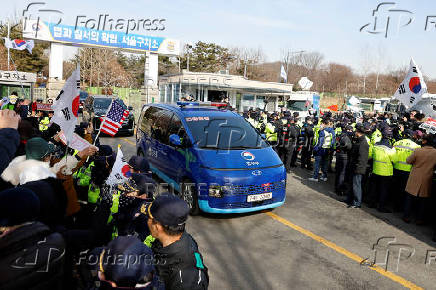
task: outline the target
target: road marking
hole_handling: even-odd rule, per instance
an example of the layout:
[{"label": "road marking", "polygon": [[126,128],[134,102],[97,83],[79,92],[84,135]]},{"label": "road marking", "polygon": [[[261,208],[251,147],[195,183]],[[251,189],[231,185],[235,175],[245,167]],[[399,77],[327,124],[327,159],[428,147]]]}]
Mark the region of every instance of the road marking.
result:
[{"label": "road marking", "polygon": [[[320,243],[353,260],[360,264],[365,259],[337,245],[332,242],[317,235],[275,214],[270,212],[264,213],[269,216],[275,220],[283,224]],[[412,289],[424,289],[420,287],[404,278],[386,270],[377,265],[369,266],[369,269],[373,270],[382,275],[398,283],[407,288]],[[119,138],[131,145],[136,146],[136,144],[126,138],[122,137]]]},{"label": "road marking", "polygon": [[126,138],[122,137],[120,137],[120,139],[130,144],[131,145],[136,146],[136,143],[135,143],[131,141]]},{"label": "road marking", "polygon": [[[305,229],[275,214],[270,212],[264,213],[269,216],[273,219],[283,224],[320,243],[321,243],[337,252],[353,260],[360,264],[365,259],[337,245],[332,242]],[[387,271],[379,266],[374,265],[368,268],[373,270],[382,275],[398,283],[407,288],[412,289],[424,289],[415,284],[391,272]]]}]

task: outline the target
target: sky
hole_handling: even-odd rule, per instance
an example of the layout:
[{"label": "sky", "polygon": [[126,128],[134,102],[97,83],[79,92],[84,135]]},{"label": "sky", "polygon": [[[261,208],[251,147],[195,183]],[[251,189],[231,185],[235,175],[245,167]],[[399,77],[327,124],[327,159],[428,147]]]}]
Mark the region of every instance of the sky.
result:
[{"label": "sky", "polygon": [[[144,30],[138,34],[168,37],[178,39],[185,43],[200,41],[212,42],[229,47],[261,48],[265,54],[268,62],[281,60],[283,50],[302,51],[316,51],[323,54],[326,62],[335,62],[351,66],[355,72],[360,73],[365,66],[371,71],[378,71],[382,72],[408,65],[412,57],[427,77],[436,79],[436,59],[435,55],[436,37],[436,20],[436,1],[432,0],[413,1],[409,0],[393,1],[396,5],[384,5],[376,12],[378,27],[373,29],[375,18],[372,12],[384,1],[362,0],[347,1],[339,0],[322,1],[318,0],[239,0],[227,1],[193,0],[151,1],[146,0],[102,1],[77,0],[73,1],[55,0],[38,0],[44,2],[47,9],[55,9],[63,12],[62,24],[74,25],[78,15],[94,18],[98,18],[99,14],[108,14],[113,18],[136,19],[165,19],[165,30],[154,34]],[[19,15],[31,1],[14,0],[12,5],[3,6],[0,12],[0,21]],[[70,48],[64,50],[64,58],[71,57],[76,49]],[[385,37],[386,20],[389,15],[388,35]],[[361,26],[368,24],[361,32]],[[411,18],[411,23],[406,25]]]}]

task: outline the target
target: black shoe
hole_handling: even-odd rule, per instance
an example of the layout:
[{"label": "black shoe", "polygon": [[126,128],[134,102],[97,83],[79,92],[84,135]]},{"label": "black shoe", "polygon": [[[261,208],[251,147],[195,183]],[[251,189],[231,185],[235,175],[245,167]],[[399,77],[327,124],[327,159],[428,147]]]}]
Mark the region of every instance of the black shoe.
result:
[{"label": "black shoe", "polygon": [[352,208],[361,208],[361,206],[353,205]]},{"label": "black shoe", "polygon": [[382,207],[384,208],[377,208],[378,211],[382,213],[391,213],[393,212],[389,209]]}]

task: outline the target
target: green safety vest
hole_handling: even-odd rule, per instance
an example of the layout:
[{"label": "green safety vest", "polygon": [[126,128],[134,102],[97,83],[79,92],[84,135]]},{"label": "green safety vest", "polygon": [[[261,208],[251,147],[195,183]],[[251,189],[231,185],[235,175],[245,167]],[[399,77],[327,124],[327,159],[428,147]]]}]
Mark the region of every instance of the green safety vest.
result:
[{"label": "green safety vest", "polygon": [[143,243],[149,248],[153,247],[152,246],[152,244],[155,240],[155,239],[152,235],[148,235],[144,241]]},{"label": "green safety vest", "polygon": [[96,186],[92,183],[90,183],[88,189],[88,202],[93,204],[97,203],[98,200],[100,196],[100,187]]},{"label": "green safety vest", "polygon": [[368,160],[369,159],[373,158],[372,157],[373,146],[370,141],[369,137],[365,135],[365,138],[369,146]]},{"label": "green safety vest", "polygon": [[50,122],[49,118],[48,117],[44,117],[39,123],[39,130],[42,131],[48,130],[48,126]]},{"label": "green safety vest", "polygon": [[314,134],[313,145],[316,145],[317,141],[318,142],[320,127],[319,123],[318,126],[317,124],[314,128]]},{"label": "green safety vest", "polygon": [[[338,141],[339,139],[339,138],[342,133],[342,129],[341,127],[337,127],[336,129],[335,127],[335,136]],[[334,147],[335,150],[336,148],[336,146],[337,142],[335,142]]]},{"label": "green safety vest", "polygon": [[401,171],[410,172],[412,167],[412,165],[407,163],[406,161],[407,159],[416,149],[422,147],[409,139],[404,139],[399,141],[394,144],[394,147],[396,151],[396,159],[394,164],[394,168]]},{"label": "green safety vest", "polygon": [[392,163],[396,161],[396,153],[395,149],[382,145],[374,145],[372,150],[373,166],[373,173],[377,175],[384,176],[393,176],[393,167]]},{"label": "green safety vest", "polygon": [[[114,213],[115,214],[118,213],[119,207],[119,203],[120,193],[118,190],[117,193],[113,194],[112,199],[112,205],[110,209],[110,214],[108,219],[107,224],[109,224],[112,222]],[[114,224],[112,234],[112,240],[116,238],[118,235],[118,230],[116,226]]]},{"label": "green safety vest", "polygon": [[88,186],[90,185],[91,177],[91,173],[92,169],[95,165],[94,166],[94,162],[91,162],[87,168],[80,168],[77,172],[76,178],[78,179],[78,185],[81,186]]},{"label": "green safety vest", "polygon": [[324,143],[322,144],[322,148],[327,149],[331,148],[331,146],[333,139],[333,134],[324,130]]},{"label": "green safety vest", "polygon": [[265,132],[267,140],[268,141],[272,142],[276,142],[277,140],[277,132],[275,132],[275,127],[272,123],[268,122],[266,125]]},{"label": "green safety vest", "polygon": [[377,129],[376,129],[371,136],[371,143],[374,145],[379,142],[382,138],[382,136],[381,132]]}]

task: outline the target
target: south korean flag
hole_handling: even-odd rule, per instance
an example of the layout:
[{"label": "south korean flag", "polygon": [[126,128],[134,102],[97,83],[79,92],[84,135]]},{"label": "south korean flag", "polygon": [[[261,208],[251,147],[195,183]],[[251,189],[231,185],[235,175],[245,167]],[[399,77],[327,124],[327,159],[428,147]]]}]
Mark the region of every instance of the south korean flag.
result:
[{"label": "south korean flag", "polygon": [[106,182],[107,185],[111,186],[122,183],[128,180],[128,179],[131,175],[130,167],[126,161],[121,150],[119,145],[115,162],[112,168],[112,170]]},{"label": "south korean flag", "polygon": [[67,80],[52,106],[54,112],[54,116],[52,117],[51,122],[59,125],[64,133],[68,143],[73,142],[73,135],[77,122],[79,106],[80,82],[80,65],[76,69]]},{"label": "south korean flag", "polygon": [[413,107],[422,99],[423,95],[427,93],[427,86],[424,80],[421,72],[412,58],[410,62],[410,67],[408,72],[405,78],[399,87],[394,95],[394,99],[398,100],[408,109]]}]

